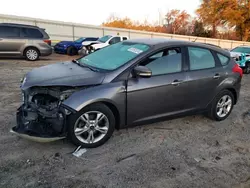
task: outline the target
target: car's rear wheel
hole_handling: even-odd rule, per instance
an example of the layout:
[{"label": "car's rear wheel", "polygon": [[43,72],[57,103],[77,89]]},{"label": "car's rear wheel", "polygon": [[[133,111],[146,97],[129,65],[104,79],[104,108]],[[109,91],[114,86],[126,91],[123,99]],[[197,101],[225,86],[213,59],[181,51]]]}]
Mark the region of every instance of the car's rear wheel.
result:
[{"label": "car's rear wheel", "polygon": [[80,145],[86,148],[94,148],[99,146],[105,143],[112,135],[114,131],[115,127],[115,118],[111,110],[105,105],[101,103],[97,104],[95,104],[88,106],[82,110],[74,114],[69,117],[69,122],[68,136],[69,138],[74,144],[78,146]]},{"label": "car's rear wheel", "polygon": [[250,62],[247,62],[245,66],[244,71],[245,74],[249,74],[250,72]]},{"label": "car's rear wheel", "polygon": [[230,114],[233,108],[234,102],[234,95],[228,90],[223,90],[216,96],[212,103],[211,108],[209,113],[209,117],[214,120],[219,121],[225,120]]},{"label": "car's rear wheel", "polygon": [[27,48],[24,53],[25,56],[27,60],[32,61],[36,61],[39,57],[39,51],[35,48],[29,47],[31,48]]},{"label": "car's rear wheel", "polygon": [[73,47],[68,47],[67,52],[67,54],[71,56],[76,55],[77,55],[77,49]]}]

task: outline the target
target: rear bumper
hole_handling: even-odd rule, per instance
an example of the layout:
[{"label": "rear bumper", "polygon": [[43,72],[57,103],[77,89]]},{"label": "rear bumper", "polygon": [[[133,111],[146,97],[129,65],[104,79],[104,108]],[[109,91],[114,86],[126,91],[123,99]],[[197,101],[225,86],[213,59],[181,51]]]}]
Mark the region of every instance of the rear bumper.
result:
[{"label": "rear bumper", "polygon": [[42,49],[40,51],[40,55],[43,56],[48,56],[52,54],[53,50],[51,47],[50,48]]}]

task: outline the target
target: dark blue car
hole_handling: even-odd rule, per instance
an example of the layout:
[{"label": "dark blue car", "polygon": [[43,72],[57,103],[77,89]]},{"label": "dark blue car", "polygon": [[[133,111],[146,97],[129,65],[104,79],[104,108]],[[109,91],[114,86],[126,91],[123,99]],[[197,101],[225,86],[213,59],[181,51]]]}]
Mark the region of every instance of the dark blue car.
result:
[{"label": "dark blue car", "polygon": [[95,37],[82,37],[74,41],[62,41],[58,43],[54,46],[54,51],[57,53],[72,55],[76,55],[78,52],[78,51],[82,46],[82,42],[87,41],[95,41],[99,39]]}]

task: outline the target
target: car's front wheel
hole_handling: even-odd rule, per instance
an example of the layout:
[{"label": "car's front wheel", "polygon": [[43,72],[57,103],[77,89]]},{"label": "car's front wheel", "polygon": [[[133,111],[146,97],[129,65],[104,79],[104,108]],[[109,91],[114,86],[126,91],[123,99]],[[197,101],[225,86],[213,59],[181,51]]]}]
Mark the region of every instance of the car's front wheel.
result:
[{"label": "car's front wheel", "polygon": [[234,96],[231,91],[227,90],[223,90],[216,96],[212,103],[209,115],[210,118],[217,121],[221,121],[227,118],[230,114],[233,108],[234,102]]},{"label": "car's front wheel", "polygon": [[71,56],[77,55],[77,49],[71,46],[72,47],[68,47],[67,50],[67,54]]},{"label": "car's front wheel", "polygon": [[115,118],[112,112],[105,104],[100,103],[98,104],[94,104],[86,107],[80,111],[75,114],[72,114],[69,118],[69,120],[68,125],[69,123],[68,135],[69,139],[76,145],[78,146],[80,145],[86,148],[94,148],[99,146],[105,143],[112,135],[114,131],[115,127]]}]

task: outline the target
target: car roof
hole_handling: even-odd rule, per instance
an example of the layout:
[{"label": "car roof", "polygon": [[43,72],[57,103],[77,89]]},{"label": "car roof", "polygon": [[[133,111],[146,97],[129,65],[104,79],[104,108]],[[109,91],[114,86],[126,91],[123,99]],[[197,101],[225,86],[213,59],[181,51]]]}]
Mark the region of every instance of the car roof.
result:
[{"label": "car roof", "polygon": [[24,24],[10,23],[0,23],[0,26],[10,26],[23,27],[35,28],[39,29],[39,27],[37,26]]},{"label": "car roof", "polygon": [[193,46],[210,49],[221,53],[230,56],[230,55],[228,52],[221,48],[216,46],[217,45],[212,45],[204,43],[197,42],[193,42],[181,40],[174,39],[160,38],[140,38],[138,39],[133,39],[127,40],[127,42],[138,43],[146,44],[146,45],[158,47],[160,48],[166,46],[166,47],[172,45],[178,45],[176,46],[182,45]]}]

